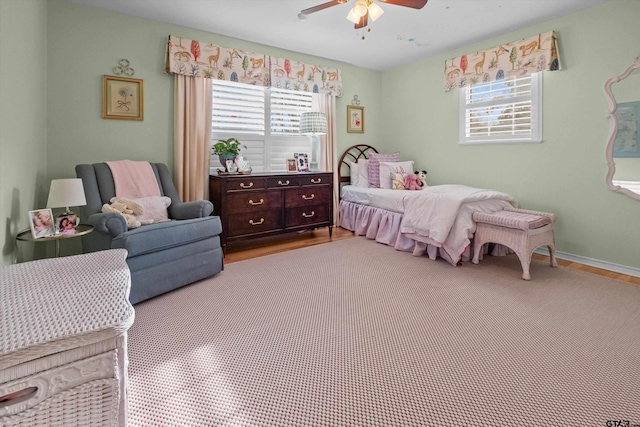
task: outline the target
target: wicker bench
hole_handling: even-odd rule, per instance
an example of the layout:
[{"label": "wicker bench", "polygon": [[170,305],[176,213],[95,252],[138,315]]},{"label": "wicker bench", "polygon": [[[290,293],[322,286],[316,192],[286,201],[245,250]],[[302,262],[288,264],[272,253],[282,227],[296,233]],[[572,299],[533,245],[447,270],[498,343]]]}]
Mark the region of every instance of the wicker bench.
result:
[{"label": "wicker bench", "polygon": [[555,214],[511,208],[505,208],[504,210],[489,214],[478,212],[473,213],[473,218],[477,225],[474,240],[474,253],[472,263],[478,264],[483,252],[481,247],[487,243],[495,243],[503,245],[514,251],[520,259],[523,271],[522,279],[530,281],[530,265],[532,253],[537,247],[547,245],[550,255],[550,265],[555,268],[557,264],[555,256],[555,246],[553,229],[556,218]]}]

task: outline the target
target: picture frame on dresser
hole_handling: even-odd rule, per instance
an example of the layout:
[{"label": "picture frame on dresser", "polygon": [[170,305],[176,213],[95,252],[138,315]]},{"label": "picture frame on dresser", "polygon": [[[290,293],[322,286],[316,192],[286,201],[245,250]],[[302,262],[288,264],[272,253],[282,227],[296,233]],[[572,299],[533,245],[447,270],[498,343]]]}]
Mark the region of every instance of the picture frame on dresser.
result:
[{"label": "picture frame on dresser", "polygon": [[292,173],[296,173],[297,171],[297,160],[294,158],[288,158],[286,159],[287,167],[287,172]]},{"label": "picture frame on dresser", "polygon": [[307,153],[295,153],[294,155],[296,162],[297,172],[309,172],[309,168],[308,155]]}]

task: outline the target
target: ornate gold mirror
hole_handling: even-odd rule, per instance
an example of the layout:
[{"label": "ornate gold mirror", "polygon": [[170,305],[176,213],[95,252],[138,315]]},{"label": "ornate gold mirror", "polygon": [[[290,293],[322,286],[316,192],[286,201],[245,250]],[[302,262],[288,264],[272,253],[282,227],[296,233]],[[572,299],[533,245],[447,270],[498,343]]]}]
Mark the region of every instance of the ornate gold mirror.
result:
[{"label": "ornate gold mirror", "polygon": [[608,187],[612,190],[640,200],[640,57],[638,57],[623,73],[606,81],[604,86],[605,96],[609,104],[608,117],[610,128],[606,150],[608,166],[608,171],[606,180]]}]

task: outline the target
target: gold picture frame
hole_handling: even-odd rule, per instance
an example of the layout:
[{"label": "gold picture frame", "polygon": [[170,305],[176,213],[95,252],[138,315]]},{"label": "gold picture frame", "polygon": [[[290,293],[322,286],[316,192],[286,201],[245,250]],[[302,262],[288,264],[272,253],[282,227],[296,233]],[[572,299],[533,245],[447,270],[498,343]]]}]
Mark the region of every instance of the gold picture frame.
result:
[{"label": "gold picture frame", "polygon": [[352,133],[364,133],[364,107],[349,105],[347,107],[347,132]]},{"label": "gold picture frame", "polygon": [[296,158],[288,158],[286,159],[287,167],[287,172],[292,173],[298,172],[297,171],[297,162]]},{"label": "gold picture frame", "polygon": [[103,118],[108,119],[131,120],[143,120],[143,80],[105,75],[103,77]]}]

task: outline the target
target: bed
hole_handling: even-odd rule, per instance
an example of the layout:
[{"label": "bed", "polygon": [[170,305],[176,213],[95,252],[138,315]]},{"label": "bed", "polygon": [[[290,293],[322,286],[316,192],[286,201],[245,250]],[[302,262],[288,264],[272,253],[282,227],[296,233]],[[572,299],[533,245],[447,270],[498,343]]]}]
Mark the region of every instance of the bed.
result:
[{"label": "bed", "polygon": [[[340,188],[339,225],[359,235],[393,247],[399,250],[411,252],[415,256],[427,256],[431,259],[442,258],[454,266],[472,259],[472,241],[476,226],[472,218],[474,212],[492,213],[512,206],[517,208],[517,202],[507,194],[496,191],[477,188],[464,185],[448,185],[426,186],[421,190],[409,190],[365,187],[360,183],[354,186],[351,180],[351,166],[379,152],[372,146],[360,144],[348,148],[340,157],[338,170]],[[505,255],[506,248],[495,245],[492,250],[492,255]]]}]

